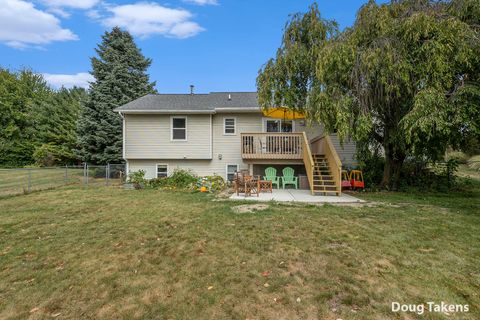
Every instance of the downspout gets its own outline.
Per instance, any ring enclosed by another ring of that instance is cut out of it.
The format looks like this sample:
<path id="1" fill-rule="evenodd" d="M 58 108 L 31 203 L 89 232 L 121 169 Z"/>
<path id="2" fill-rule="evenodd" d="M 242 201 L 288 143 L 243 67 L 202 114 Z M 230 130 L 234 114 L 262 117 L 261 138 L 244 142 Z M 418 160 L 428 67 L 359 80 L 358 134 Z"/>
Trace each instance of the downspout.
<path id="1" fill-rule="evenodd" d="M 213 120 L 213 116 L 214 115 L 210 114 L 210 154 L 212 161 L 213 159 L 213 123 L 212 125 Z"/>
<path id="2" fill-rule="evenodd" d="M 129 164 L 127 159 L 126 158 L 126 153 L 125 149 L 126 143 L 125 144 L 126 136 L 126 120 L 124 114 L 120 111 L 118 112 L 122 120 L 122 157 L 125 161 L 126 163 L 125 174 L 128 175 L 129 171 Z"/>

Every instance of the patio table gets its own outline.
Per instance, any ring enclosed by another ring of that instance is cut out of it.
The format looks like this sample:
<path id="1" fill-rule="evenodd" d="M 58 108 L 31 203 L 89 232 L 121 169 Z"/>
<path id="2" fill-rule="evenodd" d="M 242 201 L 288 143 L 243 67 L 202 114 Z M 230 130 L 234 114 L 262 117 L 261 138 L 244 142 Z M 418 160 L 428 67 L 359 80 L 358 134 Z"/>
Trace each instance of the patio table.
<path id="1" fill-rule="evenodd" d="M 272 181 L 270 180 L 259 180 L 259 186 L 260 192 L 267 191 L 269 191 L 271 193 L 273 192 L 273 188 Z"/>

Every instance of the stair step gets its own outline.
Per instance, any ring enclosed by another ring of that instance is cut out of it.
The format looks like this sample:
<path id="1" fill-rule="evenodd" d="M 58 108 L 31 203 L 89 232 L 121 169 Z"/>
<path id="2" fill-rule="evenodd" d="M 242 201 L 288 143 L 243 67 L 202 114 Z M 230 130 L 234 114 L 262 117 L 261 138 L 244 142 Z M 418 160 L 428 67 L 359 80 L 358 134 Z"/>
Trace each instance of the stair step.
<path id="1" fill-rule="evenodd" d="M 331 193 L 337 195 L 339 195 L 340 192 L 338 191 L 331 191 L 327 190 L 325 191 L 314 191 L 314 194 L 316 194 L 320 193 L 324 195 L 330 194 Z"/>
<path id="2" fill-rule="evenodd" d="M 335 192 L 335 193 L 339 192 L 339 190 L 333 189 L 323 189 L 319 190 L 314 190 L 314 193 L 327 192 L 325 193 Z"/>
<path id="3" fill-rule="evenodd" d="M 313 187 L 314 185 L 314 189 L 317 188 L 335 188 L 336 190 L 337 186 L 334 184 L 325 185 L 325 184 L 316 185 L 314 183 Z"/>

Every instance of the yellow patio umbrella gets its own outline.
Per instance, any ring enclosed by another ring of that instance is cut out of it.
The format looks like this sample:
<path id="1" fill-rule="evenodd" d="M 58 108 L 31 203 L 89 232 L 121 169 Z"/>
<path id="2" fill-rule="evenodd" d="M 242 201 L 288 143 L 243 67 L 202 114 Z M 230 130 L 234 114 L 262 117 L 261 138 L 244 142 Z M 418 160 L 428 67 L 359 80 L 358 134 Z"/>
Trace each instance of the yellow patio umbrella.
<path id="1" fill-rule="evenodd" d="M 267 117 L 274 118 L 278 118 L 286 120 L 304 119 L 305 115 L 304 114 L 300 112 L 294 111 L 286 107 L 273 107 L 262 111 L 264 116 Z"/>

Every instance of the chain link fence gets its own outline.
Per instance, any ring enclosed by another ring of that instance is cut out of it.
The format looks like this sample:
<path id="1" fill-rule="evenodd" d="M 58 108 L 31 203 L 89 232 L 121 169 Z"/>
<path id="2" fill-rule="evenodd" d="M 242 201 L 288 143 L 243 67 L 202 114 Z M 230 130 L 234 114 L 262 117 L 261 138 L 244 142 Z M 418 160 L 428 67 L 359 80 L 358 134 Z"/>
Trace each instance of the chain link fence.
<path id="1" fill-rule="evenodd" d="M 125 164 L 90 165 L 84 164 L 85 165 L 73 166 L 30 168 L 22 168 L 0 169 L 0 197 L 9 195 L 24 194 L 34 191 L 48 189 L 66 185 L 72 185 L 74 184 L 86 186 L 112 186 L 124 184 L 125 178 Z"/>

